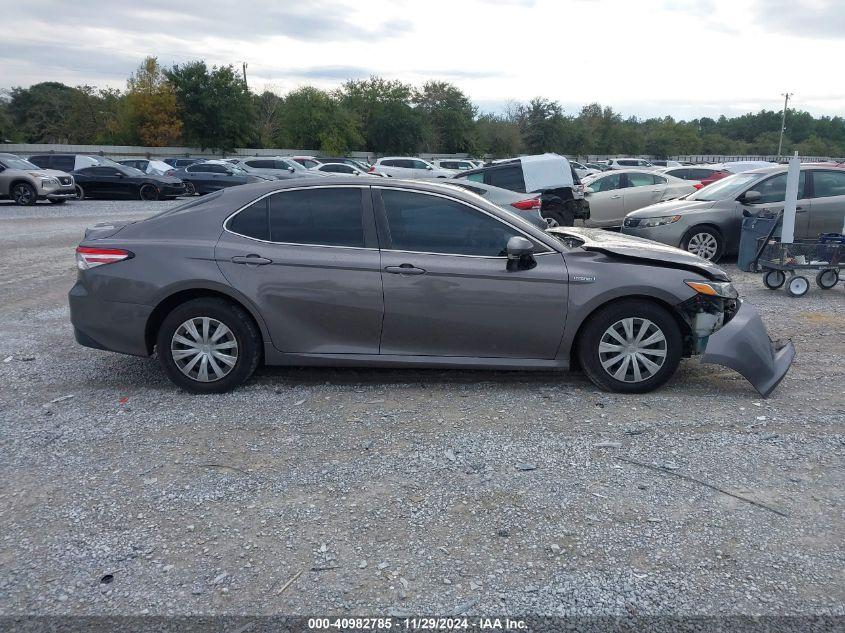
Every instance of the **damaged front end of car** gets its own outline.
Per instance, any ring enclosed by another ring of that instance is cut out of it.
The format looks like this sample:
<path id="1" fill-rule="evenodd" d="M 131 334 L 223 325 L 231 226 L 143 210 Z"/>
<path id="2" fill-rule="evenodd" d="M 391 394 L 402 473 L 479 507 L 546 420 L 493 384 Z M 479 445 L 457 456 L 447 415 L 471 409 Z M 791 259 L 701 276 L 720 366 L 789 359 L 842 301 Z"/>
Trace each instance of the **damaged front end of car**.
<path id="1" fill-rule="evenodd" d="M 763 397 L 770 395 L 787 373 L 796 353 L 791 341 L 772 341 L 756 308 L 740 299 L 731 283 L 699 280 L 692 280 L 686 282 L 697 294 L 678 306 L 679 313 L 690 329 L 686 351 L 691 355 L 701 355 L 701 362 L 719 364 L 735 370 L 748 380 Z"/>

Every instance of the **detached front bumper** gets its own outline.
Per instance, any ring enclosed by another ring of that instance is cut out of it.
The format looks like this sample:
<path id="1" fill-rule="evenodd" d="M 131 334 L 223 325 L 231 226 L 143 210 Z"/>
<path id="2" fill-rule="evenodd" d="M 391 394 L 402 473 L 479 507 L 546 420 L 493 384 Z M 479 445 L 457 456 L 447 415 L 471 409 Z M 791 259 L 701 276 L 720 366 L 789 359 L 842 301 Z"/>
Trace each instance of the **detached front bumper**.
<path id="1" fill-rule="evenodd" d="M 789 370 L 795 355 L 795 350 L 791 341 L 772 342 L 757 310 L 753 305 L 743 302 L 734 317 L 723 327 L 709 337 L 700 362 L 724 365 L 735 370 L 748 380 L 763 397 L 767 397 L 777 386 Z"/>

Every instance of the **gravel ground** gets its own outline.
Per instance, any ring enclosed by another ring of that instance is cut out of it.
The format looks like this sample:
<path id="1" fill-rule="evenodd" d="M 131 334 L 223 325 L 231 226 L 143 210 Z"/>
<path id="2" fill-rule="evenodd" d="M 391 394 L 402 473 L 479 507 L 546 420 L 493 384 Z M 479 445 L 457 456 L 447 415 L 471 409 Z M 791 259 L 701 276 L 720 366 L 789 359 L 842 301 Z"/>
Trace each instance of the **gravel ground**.
<path id="1" fill-rule="evenodd" d="M 439 370 L 261 369 L 246 387 L 227 395 L 195 396 L 179 392 L 164 378 L 155 361 L 84 349 L 73 342 L 65 296 L 74 279 L 73 249 L 86 225 L 113 218 L 139 218 L 173 203 L 85 202 L 24 208 L 0 203 L 0 614 L 377 613 L 483 613 L 584 615 L 845 614 L 843 467 L 845 404 L 845 289 L 812 290 L 801 300 L 763 289 L 758 277 L 731 269 L 742 295 L 760 308 L 773 338 L 792 337 L 799 354 L 790 373 L 772 397 L 764 401 L 733 371 L 688 360 L 667 387 L 646 396 L 626 397 L 599 392 L 580 374 Z M 684 474 L 767 506 L 761 507 L 672 474 Z M 666 467 L 655 471 L 622 459 Z"/>

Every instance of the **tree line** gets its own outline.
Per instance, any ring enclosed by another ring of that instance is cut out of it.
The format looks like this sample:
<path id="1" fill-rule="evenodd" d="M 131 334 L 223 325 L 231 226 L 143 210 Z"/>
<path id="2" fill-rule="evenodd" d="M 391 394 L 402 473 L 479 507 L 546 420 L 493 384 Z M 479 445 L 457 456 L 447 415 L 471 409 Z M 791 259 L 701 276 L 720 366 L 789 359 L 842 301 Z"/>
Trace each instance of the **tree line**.
<path id="1" fill-rule="evenodd" d="M 73 87 L 57 82 L 42 82 L 26 88 L 14 87 L 0 95 L 0 140 L 13 142 L 198 147 L 228 152 L 237 147 L 309 148 L 329 155 L 361 150 L 380 154 L 463 153 L 496 157 L 550 151 L 571 155 L 606 154 L 650 155 L 660 157 L 689 154 L 768 155 L 777 154 L 782 112 L 765 110 L 736 117 L 702 118 L 679 122 L 671 117 L 625 118 L 611 108 L 592 102 L 577 113 L 566 113 L 559 102 L 537 97 L 526 103 L 511 103 L 504 114 L 482 113 L 458 87 L 444 81 L 428 81 L 420 87 L 374 76 L 364 80 L 349 80 L 333 92 L 307 86 L 281 96 L 271 91 L 252 92 L 234 66 L 208 67 L 202 60 L 163 68 L 154 56 L 146 58 L 127 81 L 126 90 L 102 89 L 86 85 Z M 789 109 L 782 153 L 821 156 L 845 156 L 845 118 L 838 116 L 814 117 L 807 112 Z"/>

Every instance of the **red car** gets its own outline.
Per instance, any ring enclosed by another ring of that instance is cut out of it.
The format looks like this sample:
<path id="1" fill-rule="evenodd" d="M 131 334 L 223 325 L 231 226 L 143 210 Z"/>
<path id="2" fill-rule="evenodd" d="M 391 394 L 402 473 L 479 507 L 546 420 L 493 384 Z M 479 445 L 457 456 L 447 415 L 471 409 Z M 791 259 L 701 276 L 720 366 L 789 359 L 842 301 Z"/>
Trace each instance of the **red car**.
<path id="1" fill-rule="evenodd" d="M 714 167 L 700 166 L 683 166 L 664 170 L 663 173 L 685 180 L 696 181 L 692 184 L 697 190 L 720 179 L 733 174 L 730 171 Z"/>

